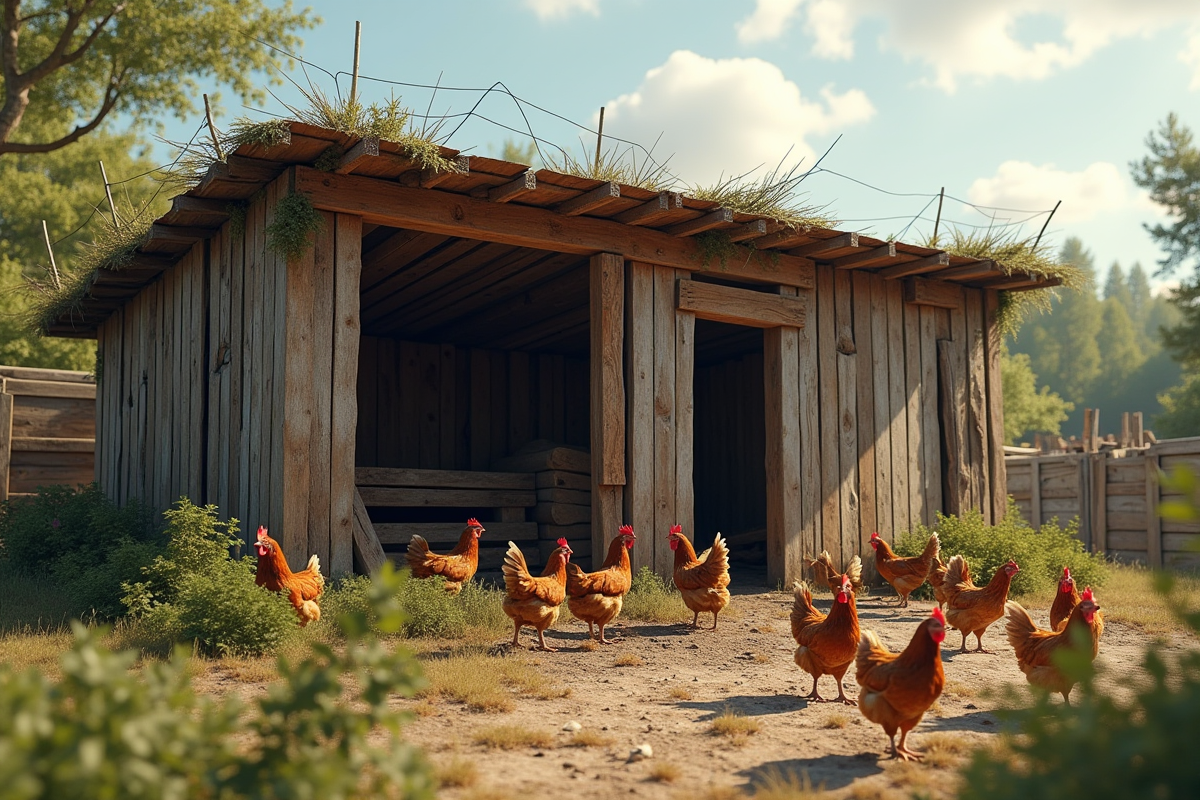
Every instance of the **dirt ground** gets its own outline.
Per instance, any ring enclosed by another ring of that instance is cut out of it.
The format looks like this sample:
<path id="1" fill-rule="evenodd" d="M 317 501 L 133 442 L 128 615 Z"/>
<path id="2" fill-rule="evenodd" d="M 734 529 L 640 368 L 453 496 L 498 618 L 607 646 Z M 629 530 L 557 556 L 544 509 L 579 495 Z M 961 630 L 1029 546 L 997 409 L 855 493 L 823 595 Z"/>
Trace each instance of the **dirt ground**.
<path id="1" fill-rule="evenodd" d="M 811 689 L 811 678 L 794 664 L 788 617 L 792 596 L 764 588 L 744 588 L 733 600 L 735 611 L 716 631 L 692 631 L 682 625 L 624 623 L 609 629 L 624 640 L 588 651 L 586 624 L 574 621 L 546 635 L 558 653 L 511 653 L 570 689 L 569 697 L 548 700 L 520 699 L 511 713 L 474 713 L 461 704 L 437 700 L 406 730 L 408 738 L 424 746 L 435 764 L 472 762 L 479 777 L 474 786 L 443 790 L 446 798 L 557 796 L 582 800 L 631 796 L 657 798 L 729 796 L 731 788 L 747 792 L 773 772 L 807 775 L 813 786 L 850 798 L 905 796 L 918 787 L 953 789 L 952 769 L 970 749 L 993 738 L 998 729 L 995 694 L 1007 684 L 1026 685 L 1000 627 L 993 626 L 983 643 L 997 654 L 956 654 L 959 632 L 949 630 L 942 654 L 948 684 L 941 699 L 910 737 L 910 745 L 933 754 L 920 768 L 886 759 L 887 740 L 880 727 L 867 722 L 855 708 L 833 703 L 809 703 L 799 698 Z M 874 629 L 891 649 L 902 649 L 933 604 L 914 600 L 906 610 L 888 609 L 878 591 L 858 603 L 862 628 Z M 1101 643 L 1102 683 L 1114 688 L 1136 671 L 1149 636 L 1135 628 L 1110 622 Z M 483 727 L 510 724 L 552 735 L 555 746 L 494 749 L 471 743 L 471 735 Z M 710 733 L 711 721 L 729 709 L 759 723 L 759 731 L 736 739 Z M 573 734 L 561 730 L 572 721 L 600 737 L 601 745 L 569 747 Z M 645 743 L 654 750 L 651 759 L 629 761 L 630 750 Z M 837 692 L 832 678 L 824 677 L 821 693 L 828 698 Z M 848 695 L 858 696 L 852 667 L 845 680 Z M 1046 626 L 1046 609 L 1032 612 L 1039 623 Z M 825 594 L 816 603 L 827 611 L 831 599 Z M 532 642 L 527 629 L 522 642 Z"/>

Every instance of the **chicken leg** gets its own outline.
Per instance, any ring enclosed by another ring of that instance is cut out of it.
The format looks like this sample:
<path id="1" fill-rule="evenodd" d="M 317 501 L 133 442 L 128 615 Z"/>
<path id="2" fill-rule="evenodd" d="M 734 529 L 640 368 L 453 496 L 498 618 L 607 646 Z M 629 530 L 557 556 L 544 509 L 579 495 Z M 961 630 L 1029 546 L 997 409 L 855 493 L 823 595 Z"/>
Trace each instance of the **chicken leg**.
<path id="1" fill-rule="evenodd" d="M 551 647 L 546 644 L 544 638 L 544 633 L 542 630 L 538 630 L 538 638 L 539 644 L 538 649 L 545 652 L 557 652 L 557 648 Z"/>
<path id="2" fill-rule="evenodd" d="M 982 645 L 982 632 L 978 631 L 974 632 L 977 638 L 977 647 L 971 651 L 966 650 L 966 640 L 970 632 L 963 631 L 962 642 L 960 649 L 960 654 L 964 654 L 969 652 L 991 654 L 995 654 L 995 651 L 985 649 Z"/>
<path id="3" fill-rule="evenodd" d="M 922 753 L 908 748 L 906 745 L 906 740 L 909 730 L 901 729 L 899 746 L 893 745 L 893 756 L 898 757 L 906 761 L 922 761 L 924 757 Z"/>

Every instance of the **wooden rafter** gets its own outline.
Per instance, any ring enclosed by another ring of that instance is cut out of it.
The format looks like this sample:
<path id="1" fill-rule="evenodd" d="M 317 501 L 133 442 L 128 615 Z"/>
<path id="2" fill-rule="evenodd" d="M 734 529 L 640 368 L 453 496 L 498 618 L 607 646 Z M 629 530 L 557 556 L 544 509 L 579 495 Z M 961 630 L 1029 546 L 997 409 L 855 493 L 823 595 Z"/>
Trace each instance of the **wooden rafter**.
<path id="1" fill-rule="evenodd" d="M 904 298 L 906 303 L 952 309 L 959 309 L 962 304 L 962 290 L 958 285 L 947 284 L 916 277 L 911 277 L 904 280 Z"/>
<path id="2" fill-rule="evenodd" d="M 569 200 L 563 202 L 554 207 L 555 211 L 566 216 L 575 216 L 584 214 L 597 208 L 612 200 L 620 197 L 620 185 L 614 182 L 608 182 Z"/>
<path id="3" fill-rule="evenodd" d="M 1005 278 L 987 282 L 983 284 L 984 288 L 1012 291 L 1022 291 L 1040 288 L 1048 288 L 1062 285 L 1061 278 L 1015 274 Z"/>
<path id="4" fill-rule="evenodd" d="M 491 188 L 487 191 L 487 198 L 493 202 L 502 203 L 510 201 L 537 189 L 536 171 L 530 169 L 507 183 Z"/>
<path id="5" fill-rule="evenodd" d="M 363 162 L 380 154 L 380 141 L 378 137 L 368 136 L 363 138 L 343 154 L 335 171 L 339 174 L 350 174 Z"/>
<path id="6" fill-rule="evenodd" d="M 887 259 L 896 258 L 896 248 L 894 242 L 889 242 L 885 245 L 835 259 L 831 262 L 837 269 L 847 269 L 868 264 Z"/>
<path id="7" fill-rule="evenodd" d="M 728 238 L 732 242 L 739 242 L 751 239 L 759 238 L 767 233 L 768 226 L 766 220 L 761 219 L 741 224 L 736 228 L 722 231 Z"/>
<path id="8" fill-rule="evenodd" d="M 939 252 L 900 264 L 884 268 L 878 271 L 881 276 L 889 280 L 936 271 L 949 265 L 949 253 Z"/>
<path id="9" fill-rule="evenodd" d="M 984 260 L 974 263 L 953 267 L 939 271 L 929 277 L 938 280 L 965 280 L 979 278 L 997 273 L 995 262 L 988 260 Z"/>
<path id="10" fill-rule="evenodd" d="M 436 170 L 428 168 L 421 171 L 420 184 L 422 188 L 434 188 L 452 178 L 469 173 L 469 157 L 465 155 L 460 155 L 454 158 L 454 168 L 447 170 Z"/>
<path id="11" fill-rule="evenodd" d="M 818 256 L 823 253 L 848 248 L 859 248 L 859 234 L 855 232 L 848 232 L 832 238 L 815 241 L 790 250 L 789 254 L 810 257 Z"/>
<path id="12" fill-rule="evenodd" d="M 682 279 L 677 282 L 677 309 L 692 312 L 700 319 L 759 328 L 787 327 L 802 328 L 805 322 L 805 303 L 796 297 L 765 293 L 744 289 Z"/>
<path id="13" fill-rule="evenodd" d="M 795 244 L 799 244 L 805 239 L 809 238 L 807 226 L 796 227 L 786 226 L 779 230 L 752 241 L 753 246 L 757 249 L 782 248 Z"/>
<path id="14" fill-rule="evenodd" d="M 683 237 L 692 236 L 733 222 L 733 211 L 726 208 L 719 208 L 695 219 L 675 224 L 665 228 L 664 232 L 671 235 Z"/>
<path id="15" fill-rule="evenodd" d="M 665 191 L 659 193 L 657 197 L 640 205 L 622 212 L 613 217 L 614 221 L 630 225 L 652 225 L 671 213 L 684 209 L 682 193 Z"/>

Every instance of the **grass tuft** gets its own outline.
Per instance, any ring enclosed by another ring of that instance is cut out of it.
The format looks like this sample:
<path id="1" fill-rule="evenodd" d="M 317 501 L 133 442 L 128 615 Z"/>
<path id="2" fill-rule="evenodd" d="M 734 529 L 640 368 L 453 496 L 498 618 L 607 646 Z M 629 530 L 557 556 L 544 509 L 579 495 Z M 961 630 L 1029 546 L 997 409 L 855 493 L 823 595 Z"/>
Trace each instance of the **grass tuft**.
<path id="1" fill-rule="evenodd" d="M 615 667 L 637 667 L 644 666 L 645 663 L 643 659 L 637 655 L 632 653 L 623 653 L 616 658 L 613 665 Z"/>
<path id="2" fill-rule="evenodd" d="M 843 713 L 835 712 L 824 720 L 822 727 L 826 729 L 842 729 L 846 727 L 850 724 L 850 717 Z"/>
<path id="3" fill-rule="evenodd" d="M 527 661 L 519 657 L 507 658 L 489 655 L 480 648 L 467 647 L 458 652 L 422 659 L 428 684 L 418 695 L 426 699 L 439 698 L 464 704 L 472 710 L 483 712 L 506 712 L 514 709 L 513 692 L 538 699 L 557 699 L 569 696 L 571 689 L 556 684 Z"/>
<path id="4" fill-rule="evenodd" d="M 574 733 L 570 738 L 563 746 L 584 748 L 591 747 L 608 747 L 613 745 L 615 741 L 613 738 L 593 729 L 584 728 Z"/>
<path id="5" fill-rule="evenodd" d="M 785 170 L 782 163 L 758 179 L 750 178 L 752 172 L 726 178 L 722 177 L 714 184 L 689 187 L 689 195 L 695 199 L 715 202 L 736 212 L 768 217 L 793 228 L 810 227 L 833 227 L 837 222 L 824 213 L 826 207 L 806 204 L 796 190 L 808 173 L 797 164 Z"/>
<path id="6" fill-rule="evenodd" d="M 542 158 L 548 168 L 562 174 L 638 187 L 650 191 L 661 191 L 670 187 L 676 179 L 667 171 L 667 163 L 657 163 L 649 153 L 639 165 L 634 147 L 622 151 L 615 147 L 602 151 L 597 162 L 593 153 L 589 155 L 589 148 L 581 141 L 584 157 L 578 158 L 569 151 L 561 150 L 558 154 L 542 152 Z"/>
<path id="7" fill-rule="evenodd" d="M 684 686 L 674 686 L 669 691 L 669 696 L 673 699 L 684 701 L 688 701 L 693 700 L 695 696 L 693 691 L 689 688 Z"/>
<path id="8" fill-rule="evenodd" d="M 648 772 L 648 780 L 661 783 L 672 783 L 679 779 L 682 775 L 682 769 L 674 763 L 659 761 L 652 764 Z"/>
<path id="9" fill-rule="evenodd" d="M 464 788 L 474 786 L 478 782 L 479 774 L 476 765 L 471 761 L 458 757 L 454 757 L 449 762 L 435 764 L 435 778 L 440 788 Z"/>
<path id="10" fill-rule="evenodd" d="M 666 623 L 690 621 L 692 615 L 687 609 L 679 593 L 672 584 L 659 576 L 647 566 L 643 566 L 632 578 L 631 588 L 624 598 L 622 614 L 624 618 L 649 622 Z"/>
<path id="11" fill-rule="evenodd" d="M 552 735 L 544 731 L 534 730 L 517 725 L 499 725 L 482 729 L 474 733 L 471 742 L 492 749 L 512 750 L 528 747 L 548 749 L 554 746 L 554 740 Z"/>
<path id="12" fill-rule="evenodd" d="M 819 789 L 814 789 L 806 772 L 799 775 L 792 772 L 784 772 L 771 767 L 755 783 L 753 797 L 757 800 L 815 800 L 823 795 Z"/>
<path id="13" fill-rule="evenodd" d="M 713 735 L 725 736 L 730 738 L 735 744 L 742 744 L 748 736 L 758 732 L 761 728 L 761 724 L 756 720 L 745 717 L 729 707 L 722 714 L 712 720 L 709 732 Z"/>
<path id="14" fill-rule="evenodd" d="M 323 225 L 323 218 L 306 195 L 293 191 L 284 197 L 276 204 L 274 220 L 266 228 L 267 241 L 268 247 L 287 260 L 293 260 L 301 257 L 309 246 L 313 236 L 319 232 Z"/>

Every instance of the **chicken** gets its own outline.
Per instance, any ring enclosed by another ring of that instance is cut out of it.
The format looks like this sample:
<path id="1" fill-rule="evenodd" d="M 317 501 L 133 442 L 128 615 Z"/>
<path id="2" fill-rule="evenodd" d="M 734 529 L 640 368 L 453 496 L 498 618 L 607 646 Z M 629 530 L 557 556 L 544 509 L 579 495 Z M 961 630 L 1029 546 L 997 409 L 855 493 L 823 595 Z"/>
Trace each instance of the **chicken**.
<path id="1" fill-rule="evenodd" d="M 932 560 L 932 567 L 929 575 L 928 580 L 934 592 L 935 598 L 940 608 L 944 608 L 946 601 L 946 596 L 944 580 L 949 567 L 936 556 Z M 964 574 L 969 581 L 969 572 Z M 966 569 L 964 562 L 964 570 Z"/>
<path id="2" fill-rule="evenodd" d="M 813 690 L 804 698 L 824 702 L 818 691 L 819 678 L 823 675 L 832 675 L 838 683 L 838 700 L 848 705 L 856 705 L 855 701 L 846 697 L 842 683 L 843 676 L 855 658 L 860 636 L 859 624 L 852 582 L 848 574 L 840 576 L 840 582 L 835 592 L 835 600 L 828 616 L 813 608 L 811 593 L 806 583 L 799 581 L 794 584 L 794 601 L 791 617 L 792 634 L 798 646 L 794 654 L 794 660 L 799 667 L 813 676 Z"/>
<path id="3" fill-rule="evenodd" d="M 830 590 L 836 593 L 840 589 L 843 575 L 835 567 L 828 551 L 824 550 L 814 559 L 806 559 L 813 572 L 814 582 L 829 586 Z M 861 594 L 865 589 L 862 580 L 862 562 L 859 556 L 855 555 L 850 562 L 845 573 L 850 580 L 855 594 Z"/>
<path id="4" fill-rule="evenodd" d="M 716 630 L 718 613 L 729 603 L 730 595 L 727 588 L 730 582 L 728 552 L 724 538 L 717 532 L 713 546 L 697 557 L 691 543 L 683 533 L 680 525 L 673 525 L 669 533 L 669 546 L 674 552 L 673 580 L 680 592 L 686 606 L 695 613 L 692 628 L 698 628 L 698 615 L 702 612 L 714 614 L 714 622 L 712 630 Z"/>
<path id="5" fill-rule="evenodd" d="M 629 553 L 637 538 L 631 525 L 624 525 L 619 530 L 619 534 L 610 544 L 607 556 L 600 570 L 585 574 L 578 565 L 568 563 L 566 581 L 567 603 L 571 614 L 589 624 L 589 638 L 594 638 L 594 626 L 599 625 L 599 642 L 607 644 L 612 642 L 604 637 L 604 628 L 621 613 L 624 595 L 630 590 L 632 576 Z"/>
<path id="6" fill-rule="evenodd" d="M 418 535 L 413 536 L 407 547 L 406 559 L 415 578 L 428 578 L 438 574 L 444 578 L 446 591 L 451 594 L 459 593 L 463 584 L 470 581 L 477 569 L 478 563 L 479 539 L 485 530 L 476 518 L 470 518 L 461 534 L 457 546 L 446 555 L 435 554 L 431 550 L 426 539 Z"/>
<path id="7" fill-rule="evenodd" d="M 1008 640 L 1016 652 L 1019 667 L 1031 684 L 1063 695 L 1064 701 L 1069 704 L 1069 695 L 1075 681 L 1064 673 L 1054 662 L 1054 653 L 1061 648 L 1073 648 L 1081 644 L 1090 647 L 1090 659 L 1094 660 L 1098 653 L 1099 641 L 1103 631 L 1103 618 L 1090 587 L 1084 590 L 1079 603 L 1074 607 L 1062 630 L 1047 631 L 1037 628 L 1027 611 L 1017 602 L 1011 601 L 1006 604 L 1006 632 Z"/>
<path id="8" fill-rule="evenodd" d="M 906 747 L 907 736 L 942 692 L 945 681 L 939 646 L 945 636 L 945 619 L 940 609 L 934 609 L 930 617 L 921 622 L 907 647 L 899 655 L 888 651 L 874 631 L 864 630 L 856 654 L 856 679 L 861 687 L 858 705 L 865 718 L 882 726 L 891 743 L 891 755 L 906 760 L 921 760 L 923 755 Z M 900 733 L 899 745 L 894 741 L 897 729 Z"/>
<path id="9" fill-rule="evenodd" d="M 543 632 L 557 621 L 560 606 L 565 599 L 567 575 L 566 566 L 573 552 L 564 537 L 557 540 L 558 547 L 552 552 L 541 576 L 536 578 L 530 574 L 524 555 L 514 542 L 509 542 L 502 570 L 504 577 L 506 597 L 502 603 L 503 610 L 514 622 L 513 646 L 519 646 L 520 627 L 528 625 L 537 631 L 540 650 L 553 652 L 557 649 L 546 645 Z"/>
<path id="10" fill-rule="evenodd" d="M 318 555 L 312 555 L 303 571 L 292 573 L 278 542 L 269 536 L 267 528 L 260 525 L 257 532 L 257 539 L 254 546 L 257 554 L 257 565 L 255 583 L 272 591 L 284 591 L 299 617 L 301 628 L 320 619 L 321 613 L 317 601 L 323 593 L 326 579 L 321 575 Z"/>
<path id="11" fill-rule="evenodd" d="M 913 557 L 898 557 L 888 544 L 876 532 L 871 535 L 870 544 L 875 549 L 876 570 L 898 593 L 900 600 L 897 607 L 907 607 L 909 594 L 925 582 L 931 571 L 933 559 L 939 555 L 940 545 L 937 533 L 932 533 L 921 555 Z"/>
<path id="12" fill-rule="evenodd" d="M 1076 587 L 1075 580 L 1071 575 L 1069 567 L 1064 566 L 1063 573 L 1059 583 L 1059 588 L 1050 610 L 1050 627 L 1052 631 L 1058 631 L 1063 628 L 1075 607 L 1080 603 L 1081 597 Z"/>
<path id="13" fill-rule="evenodd" d="M 960 554 L 950 560 L 944 584 L 947 599 L 946 618 L 950 625 L 962 633 L 961 653 L 966 653 L 966 638 L 973 632 L 977 638 L 977 647 L 973 652 L 992 653 L 982 647 L 981 636 L 989 626 L 1004 616 L 1008 592 L 1013 577 L 1020 570 L 1016 562 L 1011 560 L 999 569 L 985 587 L 977 587 L 971 581 L 965 560 Z"/>

